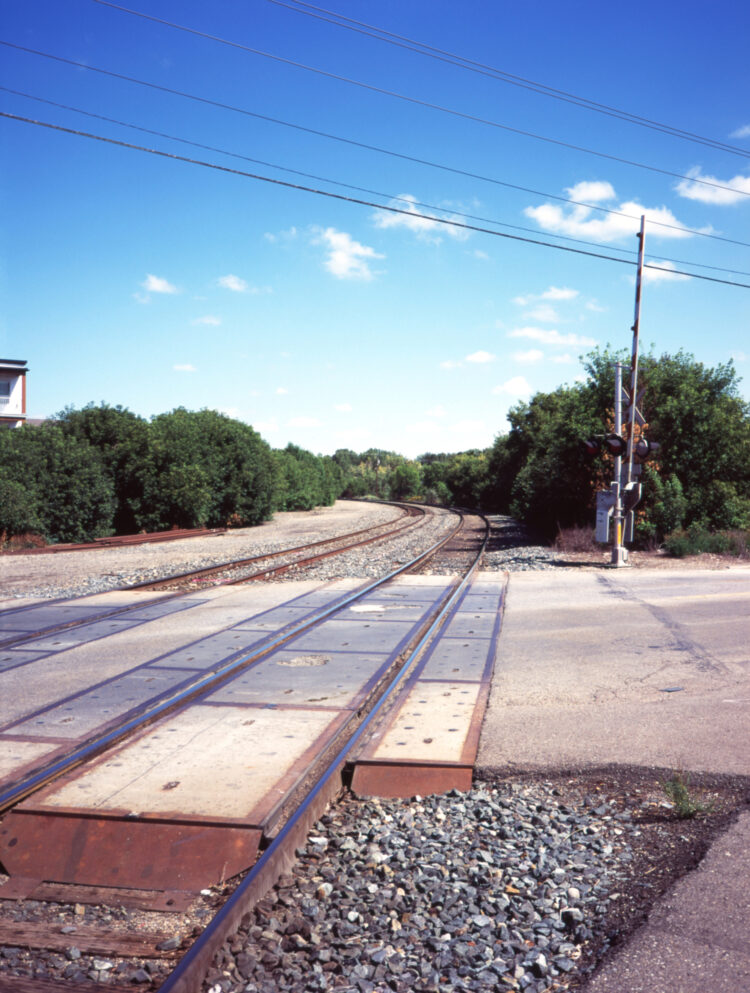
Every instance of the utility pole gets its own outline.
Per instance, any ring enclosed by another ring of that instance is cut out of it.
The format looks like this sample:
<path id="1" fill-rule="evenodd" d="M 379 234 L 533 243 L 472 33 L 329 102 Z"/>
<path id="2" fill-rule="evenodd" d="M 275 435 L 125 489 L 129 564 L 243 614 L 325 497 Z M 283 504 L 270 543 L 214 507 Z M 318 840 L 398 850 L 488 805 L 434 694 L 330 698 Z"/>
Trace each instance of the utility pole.
<path id="1" fill-rule="evenodd" d="M 614 457 L 614 478 L 611 490 L 614 496 L 614 510 L 613 517 L 614 531 L 611 560 L 611 564 L 616 567 L 627 565 L 628 554 L 623 542 L 623 528 L 624 522 L 623 503 L 622 468 L 622 458 L 619 454 Z M 615 396 L 614 419 L 614 435 L 620 438 L 622 430 L 622 363 L 617 362 L 615 366 Z"/>
<path id="2" fill-rule="evenodd" d="M 637 386 L 638 372 L 640 311 L 641 307 L 641 295 L 645 240 L 645 215 L 642 215 L 640 221 L 638 261 L 636 279 L 635 304 L 634 323 L 632 328 L 633 336 L 632 344 L 629 425 L 628 432 L 628 457 L 627 484 L 632 481 L 635 438 L 636 411 L 638 400 Z"/>
<path id="3" fill-rule="evenodd" d="M 638 263 L 636 279 L 635 306 L 631 359 L 631 371 L 629 399 L 626 468 L 620 455 L 616 455 L 614 462 L 614 477 L 612 492 L 614 497 L 613 518 L 614 530 L 611 563 L 615 568 L 628 565 L 628 551 L 624 544 L 624 528 L 625 522 L 624 499 L 634 487 L 640 492 L 639 485 L 633 482 L 634 457 L 636 434 L 640 312 L 645 238 L 645 214 L 640 219 Z M 622 376 L 622 363 L 615 363 L 615 383 L 614 432 L 617 437 L 622 437 L 622 401 L 623 397 Z"/>

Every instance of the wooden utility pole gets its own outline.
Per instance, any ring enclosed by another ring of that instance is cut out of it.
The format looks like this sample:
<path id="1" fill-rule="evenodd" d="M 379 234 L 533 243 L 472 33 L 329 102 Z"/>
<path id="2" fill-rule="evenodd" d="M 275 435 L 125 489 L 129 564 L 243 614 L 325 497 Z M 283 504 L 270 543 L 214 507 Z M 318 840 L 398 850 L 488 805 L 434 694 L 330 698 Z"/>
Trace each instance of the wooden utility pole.
<path id="1" fill-rule="evenodd" d="M 640 221 L 638 261 L 636 278 L 635 303 L 631 360 L 631 369 L 628 418 L 627 451 L 625 465 L 619 455 L 615 457 L 614 481 L 611 488 L 614 496 L 613 518 L 614 530 L 611 560 L 612 566 L 619 567 L 628 565 L 628 551 L 624 544 L 625 514 L 624 499 L 634 484 L 633 479 L 634 453 L 635 449 L 638 390 L 639 334 L 645 236 L 645 215 L 642 215 Z M 617 363 L 615 369 L 615 417 L 614 432 L 616 436 L 621 436 L 622 428 L 622 404 L 623 396 L 621 363 Z"/>

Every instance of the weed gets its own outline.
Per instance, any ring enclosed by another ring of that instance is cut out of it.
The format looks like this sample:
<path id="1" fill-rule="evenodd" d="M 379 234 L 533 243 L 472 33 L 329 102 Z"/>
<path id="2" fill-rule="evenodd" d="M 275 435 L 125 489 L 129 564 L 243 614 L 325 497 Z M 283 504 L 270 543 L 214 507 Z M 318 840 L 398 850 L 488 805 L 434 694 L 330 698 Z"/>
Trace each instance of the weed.
<path id="1" fill-rule="evenodd" d="M 675 771 L 669 779 L 662 784 L 665 793 L 674 806 L 675 812 L 680 819 L 691 819 L 701 813 L 710 811 L 710 806 L 698 802 L 691 793 L 689 774 Z"/>
<path id="2" fill-rule="evenodd" d="M 600 545 L 596 543 L 593 527 L 574 527 L 559 528 L 554 544 L 555 550 L 563 552 L 597 552 L 601 550 Z"/>

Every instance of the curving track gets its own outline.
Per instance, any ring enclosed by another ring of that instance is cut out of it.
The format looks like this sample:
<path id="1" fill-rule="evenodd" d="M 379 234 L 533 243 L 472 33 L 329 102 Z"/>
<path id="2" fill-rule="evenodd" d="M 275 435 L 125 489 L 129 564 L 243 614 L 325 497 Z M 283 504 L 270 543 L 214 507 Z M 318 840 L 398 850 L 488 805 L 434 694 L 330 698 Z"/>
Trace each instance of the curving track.
<path id="1" fill-rule="evenodd" d="M 425 568 L 430 572 L 462 573 L 461 579 L 436 583 L 434 602 L 419 614 L 417 623 L 410 625 L 410 636 L 368 682 L 366 694 L 344 713 L 334 732 L 295 771 L 294 779 L 259 826 L 260 857 L 233 896 L 161 988 L 169 991 L 198 989 L 201 971 L 207 967 L 213 952 L 245 912 L 248 902 L 257 899 L 293 856 L 296 841 L 340 787 L 342 770 L 356 743 L 362 744 L 388 709 L 388 702 L 405 686 L 410 669 L 419 667 L 442 626 L 459 623 L 451 616 L 466 595 L 467 584 L 481 557 L 487 531 L 476 518 L 462 517 L 449 551 L 443 541 L 384 580 L 369 584 L 345 596 L 338 595 L 302 620 L 277 626 L 272 635 L 261 638 L 251 651 L 243 650 L 178 689 L 174 687 L 144 707 L 64 753 L 20 781 L 8 784 L 1 801 L 7 808 L 45 785 L 49 794 L 51 781 L 114 747 L 121 748 L 125 736 L 144 734 L 144 728 L 156 725 L 213 696 L 269 657 L 307 637 L 329 619 L 341 618 L 346 611 L 383 610 L 389 598 L 403 597 L 403 575 Z M 4 831 L 6 860 L 9 834 L 17 833 L 20 818 L 14 813 L 0 827 L 0 838 Z M 444 558 L 437 564 L 426 564 L 440 553 Z M 172 595 L 158 599 L 160 605 L 172 599 Z M 150 899 L 158 906 L 158 894 Z M 159 889 L 167 890 L 162 879 Z M 472 548 L 472 564 L 467 562 Z"/>

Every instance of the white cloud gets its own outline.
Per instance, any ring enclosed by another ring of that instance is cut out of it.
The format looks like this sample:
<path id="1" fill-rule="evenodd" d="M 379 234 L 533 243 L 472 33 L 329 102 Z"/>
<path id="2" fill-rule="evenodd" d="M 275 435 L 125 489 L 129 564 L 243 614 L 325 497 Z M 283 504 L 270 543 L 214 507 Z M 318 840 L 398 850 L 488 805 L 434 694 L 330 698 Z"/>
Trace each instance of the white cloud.
<path id="1" fill-rule="evenodd" d="M 478 364 L 485 364 L 494 361 L 495 356 L 483 350 L 480 350 L 465 357 L 465 361 L 468 362 Z"/>
<path id="2" fill-rule="evenodd" d="M 247 282 L 243 279 L 233 274 L 229 274 L 218 278 L 218 284 L 222 287 L 234 292 L 246 292 L 248 288 Z"/>
<path id="3" fill-rule="evenodd" d="M 644 267 L 643 274 L 644 282 L 652 283 L 670 281 L 683 281 L 689 279 L 689 276 L 679 273 L 673 271 L 675 267 L 672 263 L 655 260 Z M 659 268 L 651 268 L 652 264 Z"/>
<path id="4" fill-rule="evenodd" d="M 275 391 L 276 395 L 288 395 L 289 391 L 287 388 L 282 387 L 278 387 Z"/>
<path id="5" fill-rule="evenodd" d="M 320 427 L 322 422 L 317 419 L 311 417 L 299 416 L 300 417 L 291 418 L 288 422 L 288 426 L 294 428 L 307 428 Z"/>
<path id="6" fill-rule="evenodd" d="M 591 300 L 585 303 L 585 308 L 588 310 L 597 313 L 602 313 L 606 312 L 607 308 L 601 305 L 595 300 Z"/>
<path id="7" fill-rule="evenodd" d="M 473 252 L 473 256 L 478 259 L 483 260 L 489 260 L 490 257 L 489 254 L 480 249 L 475 249 Z"/>
<path id="8" fill-rule="evenodd" d="M 740 362 L 744 362 L 748 360 L 748 354 L 742 351 L 737 351 L 732 353 L 731 354 L 731 358 L 735 361 Z"/>
<path id="9" fill-rule="evenodd" d="M 334 405 L 334 409 L 339 412 L 346 413 L 351 412 L 353 409 L 350 403 L 341 403 Z"/>
<path id="10" fill-rule="evenodd" d="M 440 362 L 440 368 L 448 370 L 462 367 L 462 362 L 455 360 L 447 360 Z"/>
<path id="11" fill-rule="evenodd" d="M 167 294 L 175 294 L 179 292 L 176 286 L 170 283 L 166 279 L 147 273 L 147 277 L 141 285 L 147 292 Z"/>
<path id="12" fill-rule="evenodd" d="M 579 291 L 571 288 L 559 288 L 551 285 L 549 288 L 540 294 L 530 294 L 514 298 L 512 302 L 520 306 L 528 306 L 538 301 L 565 301 L 573 299 L 579 295 Z"/>
<path id="13" fill-rule="evenodd" d="M 504 383 L 493 388 L 492 393 L 496 395 L 504 394 L 516 397 L 528 396 L 532 393 L 532 388 L 524 376 L 516 376 L 508 380 Z"/>
<path id="14" fill-rule="evenodd" d="M 596 340 L 591 338 L 573 333 L 562 334 L 558 331 L 553 329 L 544 329 L 532 327 L 515 328 L 508 333 L 508 337 L 515 338 L 527 338 L 551 345 L 588 346 L 596 345 Z"/>
<path id="15" fill-rule="evenodd" d="M 676 192 L 681 196 L 688 199 L 715 205 L 732 205 L 747 198 L 750 193 L 750 176 L 744 176 L 739 174 L 728 180 L 722 180 L 710 175 L 702 174 L 700 168 L 696 167 L 688 171 L 689 179 L 680 181 L 675 187 Z M 717 184 L 723 187 L 731 187 L 731 189 L 720 188 L 703 185 L 694 180 Z"/>
<path id="16" fill-rule="evenodd" d="M 579 291 L 571 288 L 566 287 L 560 288 L 552 286 L 541 295 L 541 299 L 548 300 L 568 300 L 576 298 L 579 294 Z"/>
<path id="17" fill-rule="evenodd" d="M 295 239 L 298 233 L 296 226 L 293 226 L 288 229 L 282 231 L 277 234 L 269 232 L 264 233 L 264 238 L 271 243 L 276 243 L 280 241 L 289 241 Z"/>
<path id="18" fill-rule="evenodd" d="M 188 372 L 192 373 L 197 371 L 195 367 L 191 364 L 176 364 L 172 367 L 175 371 L 184 372 Z"/>
<path id="19" fill-rule="evenodd" d="M 272 287 L 268 286 L 264 286 L 260 287 L 249 284 L 242 278 L 232 274 L 217 278 L 218 285 L 233 292 L 242 293 L 248 293 L 252 295 L 269 294 L 273 292 Z"/>
<path id="20" fill-rule="evenodd" d="M 594 203 L 606 202 L 615 198 L 616 194 L 614 188 L 609 182 L 603 181 L 583 181 L 566 190 L 570 195 L 571 199 Z"/>
<path id="21" fill-rule="evenodd" d="M 529 311 L 528 316 L 533 320 L 545 323 L 558 323 L 560 318 L 556 310 L 549 304 L 540 304 Z"/>
<path id="22" fill-rule="evenodd" d="M 384 211 L 377 211 L 371 217 L 376 227 L 383 229 L 405 227 L 422 240 L 437 244 L 441 241 L 442 234 L 446 234 L 458 240 L 466 240 L 469 234 L 465 229 L 449 225 L 442 224 L 436 219 L 437 215 L 429 213 L 425 210 L 416 206 L 417 200 L 412 194 L 401 194 L 398 199 L 393 199 L 389 202 L 389 206 L 400 212 Z"/>
<path id="23" fill-rule="evenodd" d="M 372 247 L 365 246 L 351 238 L 349 234 L 330 227 L 320 231 L 318 236 L 314 240 L 314 244 L 323 243 L 328 247 L 329 253 L 324 263 L 325 268 L 338 279 L 359 279 L 367 281 L 373 279 L 373 273 L 369 266 L 369 260 L 385 258 L 385 256 L 376 252 Z"/>
<path id="24" fill-rule="evenodd" d="M 446 412 L 444 408 L 440 405 L 439 405 L 425 412 L 428 417 L 439 418 L 446 416 Z"/>
<path id="25" fill-rule="evenodd" d="M 197 325 L 202 325 L 217 326 L 221 325 L 221 318 L 211 315 L 205 315 L 205 316 L 192 320 L 190 324 Z"/>
<path id="26" fill-rule="evenodd" d="M 730 134 L 731 137 L 736 138 L 750 137 L 750 124 L 742 126 Z"/>
<path id="27" fill-rule="evenodd" d="M 641 214 L 648 220 L 671 226 L 656 228 L 652 234 L 665 238 L 691 238 L 691 234 L 666 207 L 650 208 L 643 206 L 636 201 L 624 201 L 612 207 L 617 213 L 601 214 L 591 207 L 583 205 L 573 205 L 565 207 L 550 203 L 524 209 L 524 214 L 537 222 L 543 230 L 603 242 L 617 241 L 639 233 Z M 615 201 L 615 192 L 609 183 L 591 183 L 583 182 L 565 190 L 571 199 L 597 203 L 603 201 Z M 709 227 L 701 229 L 705 234 L 713 230 Z M 587 196 L 592 191 L 595 195 Z"/>
<path id="28" fill-rule="evenodd" d="M 552 362 L 558 364 L 572 364 L 577 360 L 567 353 L 564 354 L 550 357 Z"/>
<path id="29" fill-rule="evenodd" d="M 514 360 L 523 363 L 535 363 L 541 361 L 544 357 L 544 353 L 538 349 L 529 349 L 531 350 L 513 353 Z"/>

